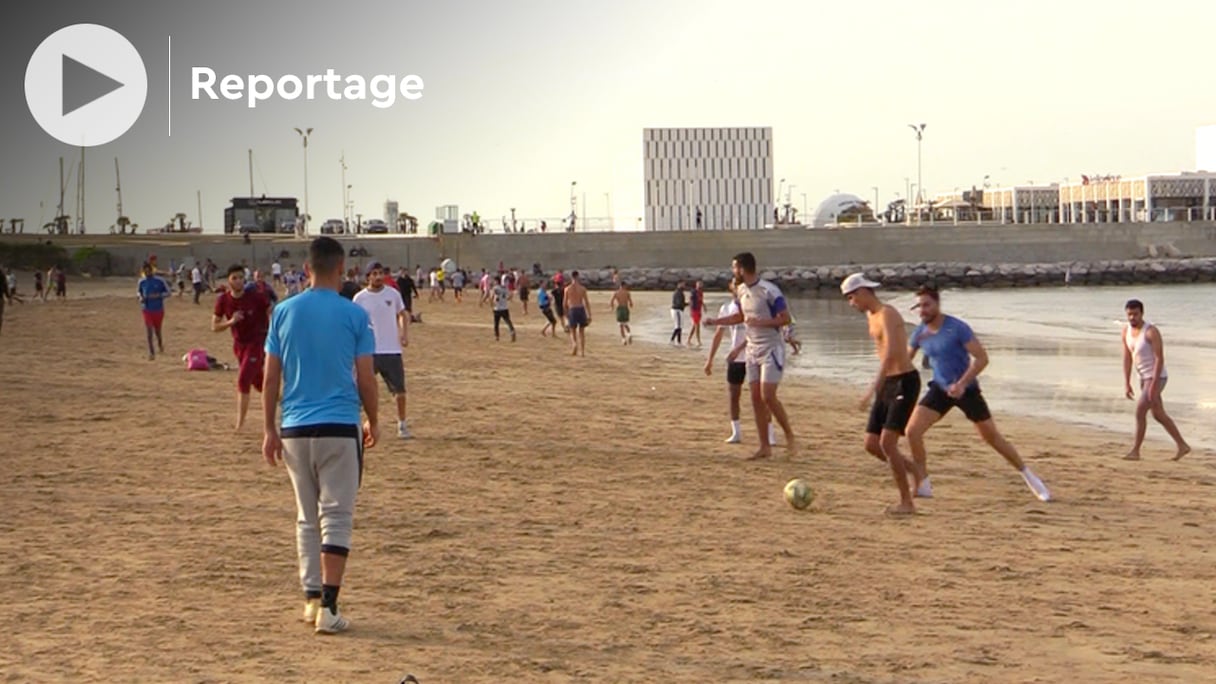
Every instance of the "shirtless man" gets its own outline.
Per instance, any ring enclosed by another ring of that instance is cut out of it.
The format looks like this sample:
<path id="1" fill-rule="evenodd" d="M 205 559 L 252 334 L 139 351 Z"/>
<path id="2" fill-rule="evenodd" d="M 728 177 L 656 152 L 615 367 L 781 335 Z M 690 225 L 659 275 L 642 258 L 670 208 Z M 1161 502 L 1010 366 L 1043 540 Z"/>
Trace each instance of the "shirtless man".
<path id="1" fill-rule="evenodd" d="M 858 273 L 847 277 L 841 284 L 841 291 L 853 308 L 866 314 L 869 334 L 874 341 L 880 364 L 875 380 L 860 402 L 862 410 L 873 396 L 865 438 L 865 449 L 874 456 L 889 463 L 900 495 L 900 503 L 888 506 L 887 514 L 904 515 L 915 513 L 909 474 L 915 478 L 917 488 L 925 475 L 900 452 L 898 444 L 917 401 L 920 388 L 920 377 L 911 360 L 904 321 L 896 309 L 879 301 L 873 290 L 881 285 Z"/>
<path id="2" fill-rule="evenodd" d="M 736 291 L 738 311 L 724 317 L 706 317 L 703 324 L 711 326 L 730 326 L 742 323 L 745 327 L 745 350 L 735 349 L 728 355 L 728 362 L 734 362 L 742 352 L 746 361 L 746 378 L 749 384 L 760 447 L 749 459 L 753 460 L 771 457 L 772 444 L 769 428 L 770 420 L 775 419 L 785 433 L 787 455 L 794 455 L 797 449 L 795 437 L 783 405 L 777 397 L 777 390 L 785 367 L 785 349 L 779 328 L 789 322 L 789 311 L 781 290 L 774 284 L 758 277 L 756 259 L 752 253 L 744 252 L 735 256 L 732 265 L 733 275 L 737 282 Z"/>
<path id="3" fill-rule="evenodd" d="M 968 324 L 961 319 L 946 315 L 940 310 L 940 293 L 934 288 L 925 286 L 917 292 L 918 301 L 914 308 L 918 309 L 922 323 L 912 333 L 909 345 L 909 355 L 913 360 L 918 350 L 923 352 L 933 371 L 933 377 L 925 394 L 913 412 L 907 428 L 907 438 L 917 470 L 925 475 L 917 487 L 916 497 L 932 497 L 932 491 L 927 469 L 927 457 L 924 442 L 924 434 L 956 405 L 974 425 L 979 436 L 1021 474 L 1024 481 L 1038 499 L 1045 502 L 1052 499 L 1048 488 L 1023 462 L 1015 447 L 1005 439 L 996 426 L 980 388 L 978 377 L 988 364 L 987 352 Z"/>
<path id="4" fill-rule="evenodd" d="M 1144 307 L 1141 301 L 1133 299 L 1126 302 L 1125 311 L 1128 323 L 1123 333 L 1123 366 L 1125 382 L 1125 396 L 1131 401 L 1135 396 L 1131 382 L 1131 371 L 1134 366 L 1139 378 L 1140 396 L 1136 406 L 1136 431 L 1132 448 L 1124 458 L 1128 460 L 1138 460 L 1147 427 L 1147 414 L 1151 411 L 1153 416 L 1166 430 L 1177 446 L 1177 451 L 1173 460 L 1179 460 L 1190 452 L 1191 448 L 1183 438 L 1174 422 L 1164 409 L 1161 394 L 1168 380 L 1164 361 L 1163 340 L 1156 326 L 1144 320 Z"/>
<path id="5" fill-rule="evenodd" d="M 630 312 L 633 305 L 631 294 L 626 284 L 618 279 L 618 288 L 614 293 L 610 302 L 610 309 L 614 310 L 616 321 L 618 322 L 622 345 L 631 344 Z"/>
<path id="6" fill-rule="evenodd" d="M 570 284 L 565 287 L 563 300 L 567 309 L 570 332 L 572 343 L 572 355 L 585 355 L 585 328 L 592 322 L 587 290 L 580 282 L 578 271 L 573 271 L 570 275 Z"/>

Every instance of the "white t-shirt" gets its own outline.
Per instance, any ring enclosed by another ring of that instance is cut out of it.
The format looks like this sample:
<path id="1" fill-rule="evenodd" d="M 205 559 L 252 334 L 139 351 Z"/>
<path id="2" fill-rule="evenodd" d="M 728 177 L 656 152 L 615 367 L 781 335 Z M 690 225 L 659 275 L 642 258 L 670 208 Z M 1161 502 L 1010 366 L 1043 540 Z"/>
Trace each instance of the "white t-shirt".
<path id="1" fill-rule="evenodd" d="M 399 292 L 391 287 L 383 286 L 379 292 L 364 288 L 354 296 L 353 302 L 361 307 L 368 313 L 375 340 L 374 354 L 402 354 L 398 332 L 397 315 L 405 310 L 404 303 Z"/>
<path id="2" fill-rule="evenodd" d="M 727 332 L 729 335 L 729 345 L 727 353 L 742 344 L 745 339 L 745 327 L 742 323 L 731 326 L 727 326 Z M 721 306 L 718 312 L 718 318 L 724 318 L 732 316 L 739 312 L 738 304 L 733 300 L 731 300 Z"/>
<path id="3" fill-rule="evenodd" d="M 736 290 L 738 297 L 738 304 L 745 317 L 772 318 L 787 308 L 781 289 L 769 281 L 760 279 L 750 286 L 745 283 L 740 283 Z M 776 328 L 752 327 L 744 325 L 746 339 L 748 344 L 747 355 L 749 362 L 756 362 L 775 350 L 784 351 L 784 343 L 780 330 Z"/>
<path id="4" fill-rule="evenodd" d="M 438 277 L 437 272 L 431 271 L 429 274 L 430 288 L 438 288 Z"/>
<path id="5" fill-rule="evenodd" d="M 493 307 L 495 311 L 505 311 L 509 309 L 509 303 L 510 293 L 507 287 L 501 284 L 494 287 L 492 292 L 493 300 Z"/>
<path id="6" fill-rule="evenodd" d="M 200 284 L 202 281 L 202 274 L 199 268 L 196 265 L 191 271 L 191 275 L 192 283 L 196 284 Z"/>
<path id="7" fill-rule="evenodd" d="M 274 262 L 272 265 L 272 275 L 277 276 L 282 276 L 282 270 L 281 266 L 279 262 Z"/>

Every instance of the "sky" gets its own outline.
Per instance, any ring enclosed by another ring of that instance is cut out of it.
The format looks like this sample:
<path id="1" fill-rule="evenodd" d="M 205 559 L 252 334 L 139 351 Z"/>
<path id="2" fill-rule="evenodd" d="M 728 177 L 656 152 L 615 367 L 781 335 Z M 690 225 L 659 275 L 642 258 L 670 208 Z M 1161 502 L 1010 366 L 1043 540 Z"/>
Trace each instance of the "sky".
<path id="1" fill-rule="evenodd" d="M 107 233 L 116 216 L 114 157 L 120 159 L 124 212 L 144 228 L 162 225 L 177 211 L 198 223 L 196 192 L 202 192 L 202 224 L 208 232 L 221 230 L 224 206 L 249 192 L 248 149 L 254 150 L 254 193 L 304 198 L 304 152 L 294 127 L 310 128 L 308 204 L 315 223 L 342 216 L 342 157 L 356 212 L 381 218 L 386 198 L 427 223 L 441 204 L 487 217 L 554 218 L 567 214 L 572 180 L 583 216 L 612 218 L 620 228 L 634 228 L 643 206 L 642 129 L 648 127 L 768 126 L 774 130 L 774 173 L 800 210 L 840 190 L 886 204 L 917 181 L 917 143 L 907 124 L 925 122 L 922 180 L 928 194 L 981 185 L 1061 182 L 1067 176 L 1193 171 L 1197 127 L 1216 122 L 1209 27 L 1216 25 L 1216 2 L 1191 0 L 1142 3 L 1026 0 L 1004 3 L 947 0 L 826 2 L 753 0 L 410 2 L 393 0 L 164 2 L 4 3 L 0 21 L 8 30 L 0 49 L 0 84 L 15 95 L 0 102 L 0 218 L 25 217 L 28 232 L 53 216 L 58 199 L 58 157 L 72 168 L 80 153 L 39 129 L 21 93 L 30 54 L 47 35 L 68 24 L 88 22 L 109 26 L 126 36 L 140 52 L 148 71 L 148 103 L 126 135 L 86 151 L 87 230 Z M 191 100 L 190 69 L 200 65 L 224 74 L 306 74 L 417 75 L 424 81 L 423 98 L 379 110 L 366 101 L 271 101 L 250 110 L 243 102 Z M 67 195 L 73 213 L 74 175 Z"/>

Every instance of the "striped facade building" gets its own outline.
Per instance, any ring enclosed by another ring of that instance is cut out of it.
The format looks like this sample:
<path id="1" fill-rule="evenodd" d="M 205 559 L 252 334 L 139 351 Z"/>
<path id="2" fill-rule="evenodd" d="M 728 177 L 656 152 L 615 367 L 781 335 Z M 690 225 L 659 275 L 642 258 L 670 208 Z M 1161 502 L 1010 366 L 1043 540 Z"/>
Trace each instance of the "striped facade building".
<path id="1" fill-rule="evenodd" d="M 760 229 L 771 220 L 774 208 L 772 128 L 767 127 L 745 128 L 649 128 L 643 130 L 645 201 L 645 230 L 652 231 Z"/>

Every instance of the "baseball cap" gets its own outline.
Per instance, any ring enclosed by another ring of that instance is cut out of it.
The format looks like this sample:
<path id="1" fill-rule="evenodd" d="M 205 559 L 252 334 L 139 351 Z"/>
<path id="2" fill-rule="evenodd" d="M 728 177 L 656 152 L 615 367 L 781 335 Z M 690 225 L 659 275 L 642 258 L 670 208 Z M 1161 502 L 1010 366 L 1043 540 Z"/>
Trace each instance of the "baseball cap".
<path id="1" fill-rule="evenodd" d="M 366 276 L 370 275 L 373 270 L 385 270 L 380 262 L 376 261 L 373 261 L 366 266 L 364 271 Z"/>
<path id="2" fill-rule="evenodd" d="M 874 289 L 880 287 L 880 283 L 875 282 L 868 279 L 861 273 L 854 273 L 845 278 L 840 287 L 842 294 L 847 296 L 859 289 L 866 288 Z"/>

